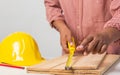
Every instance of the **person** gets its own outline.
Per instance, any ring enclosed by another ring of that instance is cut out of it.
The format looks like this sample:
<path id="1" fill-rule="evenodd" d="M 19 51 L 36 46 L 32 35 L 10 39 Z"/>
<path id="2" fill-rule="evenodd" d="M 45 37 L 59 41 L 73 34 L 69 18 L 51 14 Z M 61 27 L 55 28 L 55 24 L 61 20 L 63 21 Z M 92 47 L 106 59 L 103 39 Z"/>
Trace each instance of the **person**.
<path id="1" fill-rule="evenodd" d="M 76 45 L 76 53 L 82 53 L 85 55 L 90 53 L 97 54 L 95 53 L 100 53 L 101 54 L 105 52 L 109 53 L 120 54 L 120 0 L 44 0 L 46 11 L 47 19 L 51 26 L 57 30 L 60 34 L 60 40 L 62 48 L 64 53 L 68 53 L 69 51 L 66 43 L 69 42 L 72 44 L 71 38 L 74 37 Z"/>

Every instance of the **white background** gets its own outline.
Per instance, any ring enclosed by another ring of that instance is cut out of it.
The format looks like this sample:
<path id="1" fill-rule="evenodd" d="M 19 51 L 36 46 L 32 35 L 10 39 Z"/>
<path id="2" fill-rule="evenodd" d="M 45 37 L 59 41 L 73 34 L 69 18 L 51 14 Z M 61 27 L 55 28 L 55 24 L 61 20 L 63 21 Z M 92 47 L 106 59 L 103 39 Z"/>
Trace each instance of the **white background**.
<path id="1" fill-rule="evenodd" d="M 39 46 L 40 51 L 43 57 L 46 58 L 51 58 L 61 55 L 61 47 L 59 41 L 59 34 L 55 29 L 51 28 L 46 18 L 45 6 L 44 5 L 44 0 L 0 0 L 0 41 L 2 41 L 2 39 L 3 39 L 8 35 L 14 32 L 21 31 L 28 33 L 34 37 Z"/>
<path id="2" fill-rule="evenodd" d="M 43 57 L 46 58 L 53 58 L 61 55 L 61 49 L 59 41 L 59 34 L 56 30 L 52 29 L 46 19 L 45 9 L 44 4 L 44 0 L 0 0 L 0 41 L 6 37 L 8 35 L 14 32 L 21 31 L 31 34 L 35 39 L 39 46 L 40 51 Z M 33 74 L 27 74 L 26 71 L 22 70 L 13 69 L 5 67 L 0 67 L 0 75 L 35 75 Z M 119 75 L 120 73 L 120 64 L 117 64 L 115 68 L 114 66 L 111 70 L 104 75 Z M 36 75 L 38 75 L 37 73 Z"/>

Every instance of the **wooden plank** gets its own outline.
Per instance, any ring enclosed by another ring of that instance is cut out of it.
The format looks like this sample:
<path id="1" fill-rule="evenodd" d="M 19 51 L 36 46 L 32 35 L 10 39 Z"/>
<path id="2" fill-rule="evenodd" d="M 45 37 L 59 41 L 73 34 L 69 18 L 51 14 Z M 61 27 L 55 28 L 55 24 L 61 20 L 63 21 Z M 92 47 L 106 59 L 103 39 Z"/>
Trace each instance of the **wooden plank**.
<path id="1" fill-rule="evenodd" d="M 33 71 L 27 71 L 27 73 L 38 74 L 44 74 L 57 75 L 97 75 L 95 74 L 88 74 L 90 73 L 86 74 L 88 73 L 84 74 L 79 74 L 75 73 L 77 74 L 72 73 L 68 73 L 60 72 L 62 73 L 56 72 L 45 72 Z"/>
<path id="2" fill-rule="evenodd" d="M 38 71 L 36 70 L 41 71 L 48 71 L 52 68 L 58 65 L 65 63 L 67 60 L 67 58 L 65 58 L 69 55 L 65 55 L 63 56 L 62 56 L 55 58 L 51 60 L 48 60 L 39 64 L 33 66 L 27 67 L 27 70 L 33 70 Z"/>
<path id="3" fill-rule="evenodd" d="M 49 71 L 54 72 L 58 72 L 58 71 L 60 72 L 64 72 L 67 73 L 65 72 L 69 73 L 67 72 L 72 73 L 72 70 L 65 70 L 65 68 L 66 62 L 62 64 L 54 67 L 50 70 Z M 84 56 L 82 55 L 78 55 L 80 56 L 74 56 L 72 59 L 72 64 L 70 65 L 74 65 L 80 57 Z"/>
<path id="4" fill-rule="evenodd" d="M 78 60 L 72 67 L 74 69 L 80 69 L 78 70 L 83 69 L 81 70 L 88 69 L 97 69 L 101 62 L 104 58 L 104 56 L 107 54 L 105 53 L 103 54 L 90 54 L 86 56 L 83 56 L 80 58 Z"/>
<path id="5" fill-rule="evenodd" d="M 80 69 L 84 68 L 83 69 L 87 68 L 86 69 L 88 68 L 89 69 L 96 69 L 99 65 L 101 61 L 105 55 L 106 54 L 102 54 L 100 55 L 96 54 L 94 55 L 90 54 L 86 56 L 80 55 L 78 56 L 74 56 L 72 59 L 72 68 L 74 69 L 79 69 L 80 68 Z M 67 71 L 64 69 L 68 56 L 69 55 L 66 55 L 59 57 L 52 60 L 47 61 L 37 65 L 30 67 L 26 68 L 29 70 L 33 70 L 46 71 Z M 77 65 L 73 65 L 76 64 L 77 63 Z M 79 68 L 78 68 L 78 66 L 79 64 Z M 80 61 L 80 65 L 79 63 Z M 98 61 L 95 61 L 96 60 Z M 62 64 L 64 65 L 61 65 Z"/>
<path id="6" fill-rule="evenodd" d="M 84 55 L 74 56 L 72 60 L 72 69 L 79 69 L 79 70 L 82 69 L 83 70 L 83 69 L 96 69 L 99 66 L 100 63 L 103 59 L 104 58 L 105 54 L 101 54 L 100 56 L 99 54 L 95 54 L 93 55 L 93 54 L 90 54 L 88 56 L 83 56 Z M 48 70 L 53 72 L 53 71 L 59 71 L 59 72 L 68 72 L 68 70 L 66 70 L 64 68 L 65 67 L 65 63 L 58 66 L 52 68 L 52 69 Z M 91 61 L 90 58 L 92 58 Z M 98 58 L 97 57 L 98 57 Z M 96 59 L 97 58 L 97 59 Z M 80 61 L 81 60 L 81 61 Z M 90 60 L 90 61 L 89 60 Z M 95 61 L 96 60 L 96 61 Z M 76 65 L 77 64 L 77 65 Z M 80 68 L 80 69 L 79 69 Z"/>
<path id="7" fill-rule="evenodd" d="M 107 54 L 104 60 L 101 64 L 98 69 L 94 70 L 89 69 L 91 70 L 75 70 L 74 73 L 81 74 L 87 74 L 85 73 L 89 74 L 92 73 L 90 74 L 100 75 L 104 74 L 116 61 L 120 58 L 120 55 Z"/>
<path id="8" fill-rule="evenodd" d="M 29 72 L 34 71 L 49 72 L 48 71 L 51 73 L 55 72 L 53 73 L 60 71 L 58 72 L 68 73 L 72 73 L 72 70 L 65 70 L 66 60 L 67 62 L 68 55 L 64 55 L 64 56 L 59 57 L 52 60 L 47 61 L 40 64 L 35 65 L 33 66 L 27 67 L 27 70 L 28 72 L 31 71 Z M 77 58 L 78 58 L 82 56 L 83 55 L 79 55 L 79 57 L 78 56 L 74 56 L 72 59 L 72 64 L 74 64 L 76 62 Z"/>
<path id="9" fill-rule="evenodd" d="M 106 56 L 104 60 L 101 64 L 98 69 L 94 70 L 89 69 L 91 70 L 72 70 L 71 72 L 67 72 L 61 71 L 63 72 L 53 71 L 41 71 L 37 70 L 31 71 L 33 70 L 28 70 L 28 73 L 38 73 L 51 74 L 56 74 L 69 75 L 74 75 L 72 74 L 77 75 L 101 75 L 111 67 L 113 63 L 114 64 L 120 57 L 120 55 L 114 55 L 110 54 L 106 55 Z M 112 60 L 111 61 L 111 59 L 112 59 Z M 63 64 L 62 63 L 62 65 L 63 65 Z"/>
<path id="10" fill-rule="evenodd" d="M 47 61 L 37 65 L 33 66 L 27 68 L 28 71 L 35 71 L 48 72 L 48 71 L 51 72 L 59 72 L 57 71 L 61 72 L 68 73 L 73 73 L 73 71 L 71 70 L 66 70 L 64 69 L 65 67 L 66 62 L 68 57 L 68 55 L 64 55 L 64 56 L 56 58 L 52 60 Z M 90 68 L 91 66 L 91 65 L 95 64 L 95 66 L 92 66 L 94 68 L 91 69 L 95 68 L 94 69 L 98 67 L 100 63 L 98 62 L 101 62 L 102 58 L 106 55 L 104 54 L 100 55 L 96 54 L 94 55 L 90 54 L 86 56 L 81 55 L 77 56 L 74 56 L 72 59 L 72 67 L 75 66 L 73 65 L 77 63 L 75 62 L 82 62 L 81 65 L 82 63 L 85 67 L 86 69 L 86 64 L 88 64 L 88 59 L 92 58 L 94 58 L 94 62 L 93 63 L 93 59 L 92 59 L 89 61 L 89 65 L 87 66 L 89 70 L 89 66 Z M 95 58 L 97 58 L 97 61 L 95 61 Z M 79 68 L 82 66 L 82 67 L 84 66 L 80 65 Z"/>

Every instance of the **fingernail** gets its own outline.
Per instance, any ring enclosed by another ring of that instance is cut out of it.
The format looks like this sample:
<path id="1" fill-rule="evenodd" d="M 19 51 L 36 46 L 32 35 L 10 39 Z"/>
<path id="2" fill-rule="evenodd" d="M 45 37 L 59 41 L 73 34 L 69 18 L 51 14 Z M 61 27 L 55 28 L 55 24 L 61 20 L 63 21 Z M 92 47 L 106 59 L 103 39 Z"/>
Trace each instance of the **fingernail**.
<path id="1" fill-rule="evenodd" d="M 73 44 L 73 42 L 70 42 L 71 47 Z"/>
<path id="2" fill-rule="evenodd" d="M 82 45 L 80 45 L 79 48 L 83 49 L 85 47 Z"/>
<path id="3" fill-rule="evenodd" d="M 83 49 L 84 48 L 83 45 L 81 45 L 76 48 L 78 49 Z"/>
<path id="4" fill-rule="evenodd" d="M 86 56 L 87 54 L 87 52 L 84 52 L 83 55 Z"/>

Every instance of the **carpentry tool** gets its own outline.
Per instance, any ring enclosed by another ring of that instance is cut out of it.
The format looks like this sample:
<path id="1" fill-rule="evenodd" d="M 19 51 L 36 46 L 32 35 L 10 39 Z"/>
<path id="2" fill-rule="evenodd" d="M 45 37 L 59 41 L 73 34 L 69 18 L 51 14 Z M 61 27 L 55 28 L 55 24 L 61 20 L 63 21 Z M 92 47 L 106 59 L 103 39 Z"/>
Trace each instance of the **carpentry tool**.
<path id="1" fill-rule="evenodd" d="M 20 66 L 16 66 L 5 63 L 0 63 L 0 66 L 8 67 L 12 68 L 21 69 L 25 69 L 25 67 Z"/>
<path id="2" fill-rule="evenodd" d="M 72 43 L 68 42 L 69 55 L 66 63 L 65 70 L 70 70 L 71 68 L 72 58 L 74 54 L 75 50 L 75 45 L 74 38 L 72 38 Z"/>

